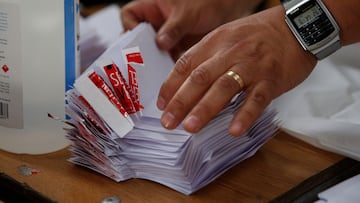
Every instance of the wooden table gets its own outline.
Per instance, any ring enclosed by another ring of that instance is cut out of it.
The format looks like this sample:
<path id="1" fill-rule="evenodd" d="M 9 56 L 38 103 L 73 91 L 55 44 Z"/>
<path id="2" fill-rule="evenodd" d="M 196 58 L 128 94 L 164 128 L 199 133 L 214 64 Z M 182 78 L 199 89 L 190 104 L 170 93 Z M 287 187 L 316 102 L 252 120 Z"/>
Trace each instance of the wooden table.
<path id="1" fill-rule="evenodd" d="M 138 179 L 133 179 L 123 182 L 117 183 L 106 177 L 81 167 L 71 164 L 67 160 L 71 155 L 67 149 L 44 155 L 19 155 L 0 151 L 0 172 L 5 173 L 20 182 L 25 183 L 37 191 L 53 200 L 63 203 L 73 203 L 77 202 L 96 203 L 109 196 L 118 196 L 124 203 L 149 202 L 159 203 L 166 202 L 224 202 L 228 203 L 235 202 L 267 202 L 282 194 L 311 176 L 314 175 L 344 158 L 343 157 L 311 146 L 284 133 L 280 132 L 260 149 L 254 156 L 238 164 L 212 183 L 192 195 L 187 196 L 154 182 Z M 37 175 L 26 176 L 20 175 L 18 169 L 22 164 L 40 171 Z"/>

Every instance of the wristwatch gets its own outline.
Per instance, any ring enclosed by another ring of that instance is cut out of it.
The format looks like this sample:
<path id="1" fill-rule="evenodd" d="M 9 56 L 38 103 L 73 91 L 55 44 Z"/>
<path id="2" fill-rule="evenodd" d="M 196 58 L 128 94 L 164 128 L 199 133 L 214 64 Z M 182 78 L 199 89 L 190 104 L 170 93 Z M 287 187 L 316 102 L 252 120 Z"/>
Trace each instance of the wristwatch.
<path id="1" fill-rule="evenodd" d="M 309 51 L 313 54 L 320 60 L 326 57 L 331 54 L 337 50 L 341 47 L 339 33 L 340 29 L 330 12 L 322 2 L 321 0 L 281 0 L 286 12 L 285 20 L 290 29 L 295 36 L 298 41 L 305 50 Z"/>

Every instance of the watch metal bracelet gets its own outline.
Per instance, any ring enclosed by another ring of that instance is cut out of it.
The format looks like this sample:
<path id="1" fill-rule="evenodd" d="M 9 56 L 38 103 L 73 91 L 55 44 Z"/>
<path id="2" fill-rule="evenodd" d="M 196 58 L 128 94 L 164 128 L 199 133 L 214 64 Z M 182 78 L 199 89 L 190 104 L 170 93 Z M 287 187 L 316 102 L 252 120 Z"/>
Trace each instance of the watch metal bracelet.
<path id="1" fill-rule="evenodd" d="M 304 0 L 280 0 L 280 1 L 283 5 L 285 9 L 286 10 L 287 10 L 293 7 L 297 4 L 303 1 Z"/>
<path id="2" fill-rule="evenodd" d="M 314 53 L 316 57 L 319 61 L 320 60 L 325 58 L 334 52 L 341 48 L 341 45 L 339 36 L 337 36 L 328 46 L 317 52 L 315 51 L 317 50 L 312 51 L 313 55 Z"/>

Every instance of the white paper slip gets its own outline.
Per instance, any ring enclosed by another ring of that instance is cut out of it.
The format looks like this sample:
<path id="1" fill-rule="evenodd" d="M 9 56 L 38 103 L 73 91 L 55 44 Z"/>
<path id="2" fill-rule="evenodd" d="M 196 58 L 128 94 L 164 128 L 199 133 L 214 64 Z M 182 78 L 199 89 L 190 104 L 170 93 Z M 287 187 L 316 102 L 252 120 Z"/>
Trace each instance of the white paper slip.
<path id="1" fill-rule="evenodd" d="M 107 95 L 103 92 L 107 91 L 101 87 L 97 86 L 90 78 L 93 74 L 97 74 L 93 71 L 86 71 L 81 77 L 77 79 L 74 86 L 78 91 L 90 104 L 93 108 L 98 114 L 110 127 L 116 133 L 121 137 L 125 136 L 129 132 L 130 132 L 134 125 L 132 121 L 129 116 L 123 108 L 120 103 L 112 102 L 112 101 L 116 100 L 114 95 Z M 110 96 L 113 100 L 109 99 Z"/>
<path id="2" fill-rule="evenodd" d="M 119 37 L 75 82 L 74 88 L 67 92 L 67 111 L 74 128 L 67 129 L 67 137 L 72 143 L 71 151 L 74 156 L 68 161 L 89 168 L 116 181 L 122 181 L 132 178 L 138 178 L 147 179 L 167 186 L 184 194 L 191 194 L 210 183 L 233 166 L 249 157 L 253 156 L 260 147 L 269 140 L 278 128 L 275 119 L 275 112 L 267 108 L 251 129 L 242 136 L 234 137 L 228 134 L 228 127 L 234 115 L 244 100 L 244 93 L 239 94 L 204 128 L 198 134 L 191 134 L 185 131 L 181 126 L 174 130 L 168 130 L 162 127 L 160 120 L 162 112 L 156 108 L 156 101 L 159 89 L 174 64 L 169 54 L 161 50 L 156 46 L 155 39 L 156 33 L 150 24 L 142 23 L 132 30 Z"/>

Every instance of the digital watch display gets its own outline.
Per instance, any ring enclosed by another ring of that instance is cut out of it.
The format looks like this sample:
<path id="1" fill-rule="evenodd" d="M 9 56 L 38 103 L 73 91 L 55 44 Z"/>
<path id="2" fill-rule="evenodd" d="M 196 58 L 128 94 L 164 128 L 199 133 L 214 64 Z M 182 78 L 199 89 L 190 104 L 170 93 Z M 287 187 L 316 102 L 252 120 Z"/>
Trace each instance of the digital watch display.
<path id="1" fill-rule="evenodd" d="M 285 20 L 291 30 L 297 39 L 304 49 L 311 52 L 319 59 L 324 58 L 332 53 L 341 47 L 340 43 L 339 32 L 339 28 L 336 22 L 324 4 L 319 0 L 281 0 L 284 6 L 286 11 L 286 15 Z"/>

